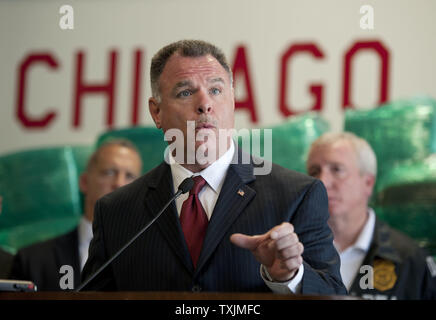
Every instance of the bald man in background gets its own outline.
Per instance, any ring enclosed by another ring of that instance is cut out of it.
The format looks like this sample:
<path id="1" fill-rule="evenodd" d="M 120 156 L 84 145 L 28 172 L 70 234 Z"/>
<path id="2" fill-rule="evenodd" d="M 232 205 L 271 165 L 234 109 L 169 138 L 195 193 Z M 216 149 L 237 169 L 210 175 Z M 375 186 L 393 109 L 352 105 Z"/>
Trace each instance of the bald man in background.
<path id="1" fill-rule="evenodd" d="M 89 244 L 92 238 L 92 223 L 94 216 L 94 205 L 99 198 L 133 181 L 141 174 L 142 162 L 139 154 L 133 144 L 126 140 L 119 139 L 105 142 L 92 154 L 88 162 L 86 170 L 80 177 L 79 184 L 84 196 L 84 213 L 77 228 L 65 234 L 46 241 L 34 244 L 18 251 L 13 262 L 10 279 L 27 280 L 33 281 L 37 285 L 38 291 L 56 291 L 61 290 L 59 282 L 61 277 L 60 270 L 61 266 L 66 265 L 72 266 L 74 271 L 74 288 L 79 285 L 81 271 L 87 259 Z"/>

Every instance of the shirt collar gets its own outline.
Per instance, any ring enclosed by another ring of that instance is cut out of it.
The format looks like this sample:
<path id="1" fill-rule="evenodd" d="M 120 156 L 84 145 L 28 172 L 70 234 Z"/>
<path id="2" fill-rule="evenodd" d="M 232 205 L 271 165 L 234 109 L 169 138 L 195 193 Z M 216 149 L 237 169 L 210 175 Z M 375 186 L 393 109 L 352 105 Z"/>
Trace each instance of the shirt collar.
<path id="1" fill-rule="evenodd" d="M 185 178 L 193 176 L 201 175 L 206 181 L 209 186 L 217 193 L 219 193 L 225 178 L 228 169 L 234 156 L 235 150 L 234 141 L 230 146 L 230 147 L 221 157 L 206 168 L 198 173 L 194 173 L 177 163 L 172 156 L 171 153 L 168 153 L 169 161 L 173 178 L 175 190 L 177 189 L 180 184 Z"/>
<path id="2" fill-rule="evenodd" d="M 78 230 L 79 244 L 82 243 L 89 243 L 92 239 L 93 235 L 92 226 L 92 222 L 91 222 L 83 215 L 79 221 Z"/>
<path id="3" fill-rule="evenodd" d="M 374 230 L 375 222 L 375 214 L 372 208 L 368 208 L 368 218 L 359 236 L 356 241 L 352 247 L 355 248 L 360 249 L 366 252 L 368 251 L 372 240 Z"/>

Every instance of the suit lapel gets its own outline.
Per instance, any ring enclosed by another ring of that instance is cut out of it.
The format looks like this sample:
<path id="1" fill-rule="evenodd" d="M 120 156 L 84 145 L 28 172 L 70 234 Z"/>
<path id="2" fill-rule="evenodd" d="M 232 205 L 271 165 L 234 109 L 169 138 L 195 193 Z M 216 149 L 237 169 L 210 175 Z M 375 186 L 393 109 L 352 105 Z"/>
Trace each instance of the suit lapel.
<path id="1" fill-rule="evenodd" d="M 253 189 L 246 185 L 248 183 L 256 179 L 253 173 L 253 168 L 251 164 L 231 164 L 229 169 L 209 223 L 203 246 L 199 259 L 196 273 L 200 270 L 225 235 L 227 231 L 248 204 L 252 200 L 256 193 Z M 239 159 L 241 159 L 241 152 L 238 150 L 239 155 Z"/>
<path id="2" fill-rule="evenodd" d="M 190 272 L 193 273 L 193 267 L 188 249 L 185 243 L 174 200 L 156 221 L 155 221 L 164 237 L 176 255 Z M 146 211 L 150 220 L 161 210 L 174 194 L 172 176 L 170 166 L 163 162 L 157 169 L 157 170 L 149 185 L 149 189 L 146 195 L 145 200 Z"/>

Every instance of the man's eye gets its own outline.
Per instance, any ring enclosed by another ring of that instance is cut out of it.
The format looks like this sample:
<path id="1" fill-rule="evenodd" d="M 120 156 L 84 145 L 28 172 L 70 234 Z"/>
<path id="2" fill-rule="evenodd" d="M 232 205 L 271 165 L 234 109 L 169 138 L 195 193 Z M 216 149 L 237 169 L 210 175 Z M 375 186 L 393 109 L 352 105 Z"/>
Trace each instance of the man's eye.
<path id="1" fill-rule="evenodd" d="M 113 169 L 107 169 L 103 171 L 103 175 L 107 176 L 111 176 L 115 175 L 116 171 Z"/>
<path id="2" fill-rule="evenodd" d="M 316 178 L 317 177 L 319 176 L 319 170 L 315 169 L 309 169 L 308 172 L 309 175 Z"/>
<path id="3" fill-rule="evenodd" d="M 220 94 L 221 92 L 222 91 L 218 88 L 213 88 L 210 90 L 211 94 L 216 95 Z"/>
<path id="4" fill-rule="evenodd" d="M 192 94 L 190 90 L 184 90 L 180 92 L 177 95 L 177 97 L 187 97 L 191 95 Z"/>
<path id="5" fill-rule="evenodd" d="M 332 169 L 331 169 L 334 174 L 341 174 L 345 171 L 343 167 L 341 166 L 333 166 Z"/>
<path id="6" fill-rule="evenodd" d="M 131 173 L 127 173 L 126 176 L 128 180 L 132 181 L 136 179 L 137 177 L 136 175 Z"/>

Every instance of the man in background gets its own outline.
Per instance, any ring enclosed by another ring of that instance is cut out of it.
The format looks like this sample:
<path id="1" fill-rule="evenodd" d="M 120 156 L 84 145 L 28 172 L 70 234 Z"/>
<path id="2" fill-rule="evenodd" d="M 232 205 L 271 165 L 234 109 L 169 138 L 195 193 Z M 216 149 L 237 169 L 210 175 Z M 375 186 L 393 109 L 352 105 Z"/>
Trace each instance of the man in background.
<path id="1" fill-rule="evenodd" d="M 85 171 L 80 177 L 79 184 L 84 196 L 84 213 L 77 227 L 72 231 L 52 239 L 29 246 L 18 251 L 14 259 L 10 278 L 13 279 L 34 281 L 39 291 L 54 291 L 61 290 L 59 282 L 61 276 L 60 269 L 62 265 L 69 265 L 73 267 L 74 273 L 74 288 L 80 283 L 80 274 L 87 259 L 89 244 L 92 238 L 92 223 L 94 215 L 94 205 L 99 198 L 136 179 L 141 173 L 142 164 L 140 156 L 133 144 L 126 140 L 118 139 L 109 141 L 103 144 L 91 155 Z"/>
<path id="2" fill-rule="evenodd" d="M 351 133 L 326 133 L 313 142 L 308 155 L 307 166 L 308 174 L 321 180 L 327 189 L 330 215 L 329 223 L 334 235 L 334 244 L 341 256 L 341 275 L 344 283 L 351 295 L 359 296 L 370 299 L 436 299 L 436 274 L 430 271 L 432 258 L 426 255 L 411 238 L 392 228 L 377 218 L 373 209 L 367 206 L 376 181 L 377 164 L 374 152 L 367 142 Z M 373 279 L 368 279 L 371 269 L 373 273 Z M 363 268 L 361 273 L 361 266 L 368 266 L 371 268 Z"/>
<path id="3" fill-rule="evenodd" d="M 13 255 L 12 255 L 6 251 L 1 248 L 0 249 L 0 279 L 4 279 L 8 277 L 9 275 L 10 270 L 13 258 Z M 3 199 L 0 195 L 0 215 L 2 211 L 2 201 Z"/>

